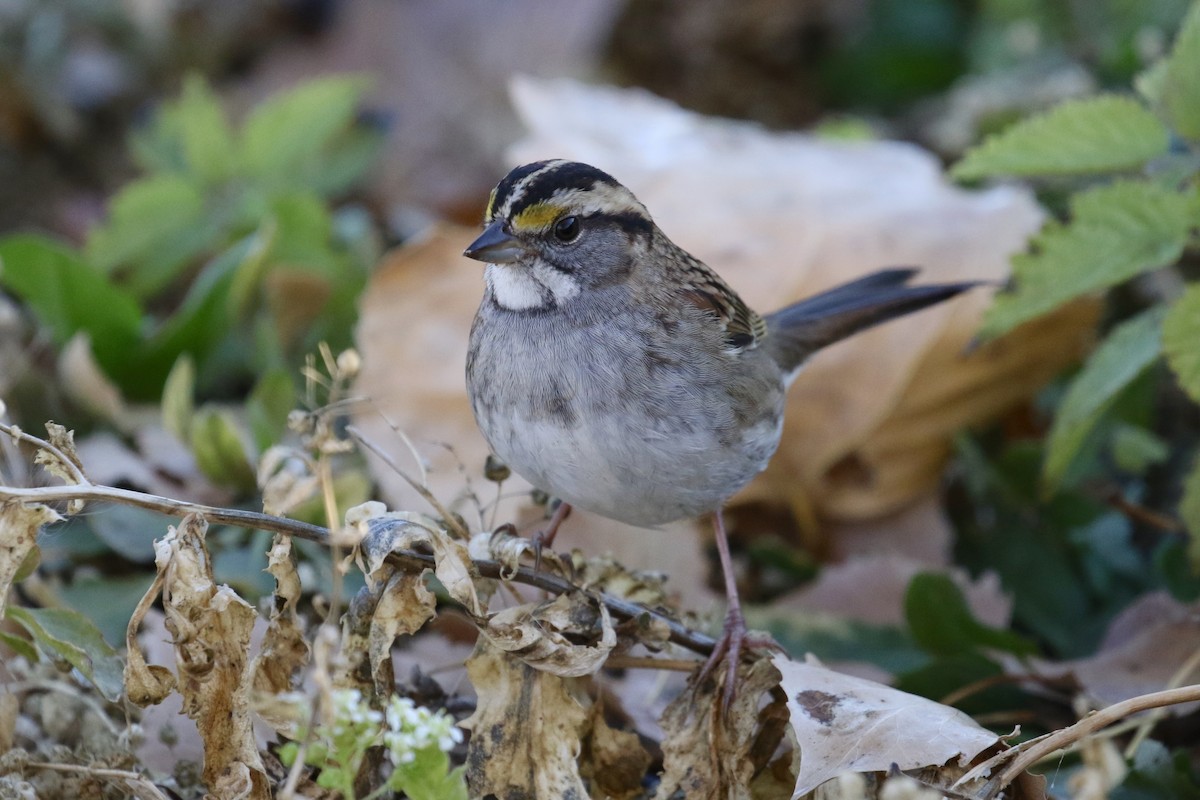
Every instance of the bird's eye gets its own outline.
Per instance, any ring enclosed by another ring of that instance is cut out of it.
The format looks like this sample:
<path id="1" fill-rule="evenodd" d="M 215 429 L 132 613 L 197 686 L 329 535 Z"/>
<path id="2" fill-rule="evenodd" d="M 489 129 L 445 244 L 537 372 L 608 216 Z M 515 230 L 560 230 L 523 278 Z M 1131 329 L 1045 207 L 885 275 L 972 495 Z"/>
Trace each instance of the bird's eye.
<path id="1" fill-rule="evenodd" d="M 578 218 L 574 216 L 567 216 L 558 220 L 555 224 L 553 230 L 554 236 L 561 242 L 568 243 L 573 241 L 578 238 L 580 231 L 580 224 Z"/>

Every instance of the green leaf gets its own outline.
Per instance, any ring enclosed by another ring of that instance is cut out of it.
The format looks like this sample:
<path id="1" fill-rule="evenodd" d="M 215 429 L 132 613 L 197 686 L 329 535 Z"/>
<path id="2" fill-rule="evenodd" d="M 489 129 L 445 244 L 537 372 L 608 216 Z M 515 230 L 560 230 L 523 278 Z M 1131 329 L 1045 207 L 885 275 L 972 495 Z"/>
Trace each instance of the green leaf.
<path id="1" fill-rule="evenodd" d="M 1067 226 L 1051 222 L 1033 239 L 1031 251 L 1012 258 L 1016 290 L 999 295 L 987 313 L 981 335 L 989 339 L 1050 311 L 1079 296 L 1110 287 L 1143 272 L 1177 262 L 1187 240 L 1192 202 L 1189 195 L 1146 182 L 1120 181 L 1075 195 L 1071 202 L 1072 220 Z"/>
<path id="2" fill-rule="evenodd" d="M 1200 402 L 1200 284 L 1192 284 L 1171 307 L 1162 324 L 1162 346 L 1168 362 L 1180 385 L 1194 401 Z M 1200 80 L 1199 72 L 1196 80 Z"/>
<path id="3" fill-rule="evenodd" d="M 232 132 L 222 107 L 202 76 L 192 73 L 185 79 L 182 94 L 174 109 L 177 119 L 178 131 L 182 139 L 182 149 L 186 163 L 191 172 L 204 183 L 215 183 L 229 179 L 237 165 Z"/>
<path id="4" fill-rule="evenodd" d="M 12 650 L 16 654 L 25 658 L 31 663 L 37 663 L 39 660 L 38 652 L 35 646 L 28 640 L 0 630 L 0 643 Z"/>
<path id="5" fill-rule="evenodd" d="M 436 746 L 430 746 L 414 753 L 414 760 L 406 764 L 396 766 L 388 782 L 388 786 L 396 790 L 401 790 L 412 800 L 467 800 L 468 794 L 465 779 L 465 770 L 461 767 L 451 771 L 448 755 Z"/>
<path id="6" fill-rule="evenodd" d="M 853 661 L 871 663 L 894 674 L 916 669 L 929 662 L 929 656 L 921 650 L 907 633 L 897 626 L 877 625 L 838 617 L 828 614 L 798 613 L 793 610 L 776 610 L 765 607 L 746 611 L 752 627 L 768 631 L 789 653 L 811 653 L 823 661 Z"/>
<path id="7" fill-rule="evenodd" d="M 85 617 L 77 612 L 61 609 L 34 609 L 9 607 L 6 617 L 21 625 L 30 633 L 38 647 L 48 653 L 64 659 L 86 677 L 106 699 L 115 702 L 121 697 L 123 690 L 123 662 L 115 650 L 105 641 L 96 627 Z"/>
<path id="8" fill-rule="evenodd" d="M 88 334 L 97 359 L 106 370 L 115 362 L 126 357 L 129 349 L 137 339 L 142 320 L 141 310 L 137 302 L 83 262 L 75 252 L 50 240 L 30 235 L 14 235 L 0 240 L 0 284 L 26 303 L 49 329 L 56 344 L 63 345 L 81 330 Z"/>
<path id="9" fill-rule="evenodd" d="M 1164 314 L 1163 308 L 1153 308 L 1115 328 L 1090 357 L 1084 367 L 1072 382 L 1058 410 L 1048 438 L 1047 453 L 1042 474 L 1043 487 L 1050 492 L 1056 490 L 1070 465 L 1100 418 L 1116 399 L 1120 392 L 1128 386 L 1159 357 L 1161 348 L 1160 328 Z"/>
<path id="10" fill-rule="evenodd" d="M 1182 497 L 1179 506 L 1179 513 L 1191 538 L 1188 550 L 1189 559 L 1195 571 L 1200 571 L 1200 454 L 1195 460 L 1189 473 L 1184 480 Z"/>
<path id="11" fill-rule="evenodd" d="M 190 438 L 191 423 L 194 413 L 195 371 L 195 362 L 186 352 L 179 357 L 168 375 L 163 389 L 161 405 L 164 427 L 182 442 L 188 442 Z"/>
<path id="12" fill-rule="evenodd" d="M 1157 110 L 1161 108 L 1167 78 L 1168 64 L 1167 60 L 1163 59 L 1150 66 L 1134 77 L 1133 84 L 1134 88 L 1151 107 Z"/>
<path id="13" fill-rule="evenodd" d="M 205 408 L 197 412 L 191 432 L 191 446 L 199 469 L 217 484 L 247 491 L 253 489 L 256 484 L 255 474 L 232 416 L 227 412 L 210 408 Z"/>
<path id="14" fill-rule="evenodd" d="M 151 296 L 173 281 L 181 269 L 212 243 L 221 226 L 217 218 L 206 215 L 204 196 L 199 187 L 186 177 L 172 174 L 163 174 L 131 183 L 119 192 L 110 203 L 108 222 L 91 230 L 84 252 L 89 262 L 109 274 L 121 269 L 123 284 L 140 299 Z"/>
<path id="15" fill-rule="evenodd" d="M 1170 455 L 1170 448 L 1167 442 L 1146 428 L 1119 422 L 1115 427 L 1112 440 L 1112 453 L 1114 461 L 1121 470 L 1140 476 L 1150 467 L 1165 462 Z"/>
<path id="16" fill-rule="evenodd" d="M 915 576 L 910 583 L 905 598 L 905 616 L 911 632 L 918 644 L 931 653 L 944 656 L 960 654 L 980 648 L 995 649 L 1022 655 L 1035 653 L 1036 649 L 1030 642 L 1011 632 L 986 626 L 975 619 L 961 590 L 948 576 L 934 573 L 923 573 Z"/>
<path id="17" fill-rule="evenodd" d="M 242 135 L 241 152 L 243 167 L 249 174 L 269 179 L 288 185 L 302 185 L 304 176 L 314 170 L 323 151 L 338 134 L 348 129 L 354 120 L 357 107 L 367 84 L 363 78 L 342 76 L 314 80 L 268 100 L 257 107 L 246 121 Z"/>
<path id="18" fill-rule="evenodd" d="M 298 403 L 297 391 L 289 372 L 283 369 L 273 369 L 263 375 L 252 391 L 246 403 L 247 418 L 256 444 L 260 452 L 277 443 L 285 430 L 288 416 Z"/>
<path id="19" fill-rule="evenodd" d="M 1168 151 L 1169 132 L 1157 118 L 1134 99 L 1115 95 L 1102 95 L 1097 97 L 1067 101 L 1045 113 L 1028 118 L 987 139 L 969 152 L 950 172 L 957 179 L 972 179 L 1001 175 L 1027 176 L 1093 173 L 1132 169 Z"/>
<path id="20" fill-rule="evenodd" d="M 1193 141 L 1200 141 L 1200 3 L 1193 3 L 1192 7 L 1184 21 L 1167 64 L 1167 70 L 1163 88 L 1163 106 L 1169 120 L 1177 132 L 1182 136 Z"/>

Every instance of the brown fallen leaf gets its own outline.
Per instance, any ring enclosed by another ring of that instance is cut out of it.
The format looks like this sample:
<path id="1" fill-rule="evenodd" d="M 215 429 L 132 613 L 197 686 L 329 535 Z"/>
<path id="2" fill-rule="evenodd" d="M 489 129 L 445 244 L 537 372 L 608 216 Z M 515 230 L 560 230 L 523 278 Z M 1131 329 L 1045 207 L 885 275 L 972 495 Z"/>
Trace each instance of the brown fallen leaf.
<path id="1" fill-rule="evenodd" d="M 175 675 L 164 666 L 148 664 L 137 639 L 137 632 L 161 592 L 165 578 L 163 569 L 159 569 L 154 581 L 144 594 L 131 616 L 126 633 L 127 657 L 123 675 L 126 696 L 132 703 L 143 708 L 161 703 L 174 690 L 176 683 Z"/>
<path id="2" fill-rule="evenodd" d="M 782 676 L 781 685 L 786 694 L 791 724 L 800 753 L 800 769 L 792 798 L 796 800 L 844 772 L 887 772 L 894 765 L 902 770 L 947 766 L 953 759 L 957 772 L 947 785 L 962 775 L 962 768 L 981 752 L 997 743 L 999 738 L 956 709 L 879 684 L 826 669 L 813 661 L 798 663 L 778 654 L 771 660 Z"/>
<path id="3" fill-rule="evenodd" d="M 1114 618 L 1096 653 L 1086 658 L 1058 663 L 1038 663 L 1039 672 L 1050 677 L 1073 676 L 1096 707 L 1103 707 L 1145 694 L 1171 688 L 1173 682 L 1195 683 L 1193 675 L 1180 673 L 1200 649 L 1200 604 L 1182 604 L 1164 592 L 1152 592 L 1138 599 Z M 1195 702 L 1165 707 L 1160 713 L 1178 716 L 1192 713 L 1198 707 Z"/>
<path id="4" fill-rule="evenodd" d="M 297 571 L 291 537 L 276 533 L 269 553 L 267 570 L 275 579 L 276 585 L 267 629 L 260 647 L 260 651 L 251 664 L 252 684 L 256 695 L 255 706 L 260 716 L 279 732 L 291 731 L 294 726 L 294 714 L 276 714 L 271 711 L 273 706 L 264 703 L 264 697 L 273 697 L 292 691 L 294 678 L 310 660 L 311 652 L 297 612 L 297 604 L 301 598 L 302 588 Z"/>
<path id="5" fill-rule="evenodd" d="M 269 784 L 252 730 L 251 693 L 252 676 L 248 655 L 251 632 L 257 615 L 253 608 L 227 586 L 216 586 L 204 540 L 208 524 L 199 516 L 189 515 L 155 544 L 156 564 L 162 577 L 163 606 L 176 655 L 179 690 L 183 697 L 183 710 L 195 723 L 204 743 L 203 780 L 216 797 L 240 797 L 263 800 L 270 797 Z"/>
<path id="6" fill-rule="evenodd" d="M 585 798 L 589 797 L 577 763 L 589 717 L 586 696 L 578 680 L 535 669 L 498 649 L 482 636 L 467 663 L 468 677 L 478 694 L 476 711 L 459 725 L 472 731 L 467 753 L 467 779 L 471 797 Z"/>

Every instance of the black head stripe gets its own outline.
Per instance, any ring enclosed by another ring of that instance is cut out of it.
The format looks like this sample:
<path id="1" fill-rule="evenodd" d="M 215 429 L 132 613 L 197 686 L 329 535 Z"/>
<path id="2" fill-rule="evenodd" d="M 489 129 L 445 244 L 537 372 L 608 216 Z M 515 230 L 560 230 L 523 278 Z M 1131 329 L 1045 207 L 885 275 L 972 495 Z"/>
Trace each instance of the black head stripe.
<path id="1" fill-rule="evenodd" d="M 543 161 L 520 166 L 511 171 L 498 185 L 492 205 L 492 219 L 501 214 L 510 218 L 529 206 L 551 199 L 556 192 L 577 189 L 587 190 L 599 183 L 615 186 L 621 186 L 612 176 L 592 166 L 580 162 L 562 161 Z"/>
<path id="2" fill-rule="evenodd" d="M 510 171 L 499 183 L 496 188 L 489 207 L 489 221 L 496 218 L 497 213 L 504 208 L 515 188 L 519 186 L 528 176 L 542 169 L 550 163 L 550 161 L 540 161 L 519 166 Z"/>

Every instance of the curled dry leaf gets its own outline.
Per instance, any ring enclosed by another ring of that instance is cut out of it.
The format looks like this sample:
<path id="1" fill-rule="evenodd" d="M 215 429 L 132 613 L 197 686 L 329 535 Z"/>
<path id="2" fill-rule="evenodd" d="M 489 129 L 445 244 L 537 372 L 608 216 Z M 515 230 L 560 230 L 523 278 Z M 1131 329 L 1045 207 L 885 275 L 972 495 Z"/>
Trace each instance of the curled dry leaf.
<path id="1" fill-rule="evenodd" d="M 501 611 L 489 618 L 481 633 L 499 649 L 515 656 L 536 669 L 564 677 L 578 677 L 592 674 L 600 669 L 618 641 L 607 607 L 586 592 L 570 592 L 545 602 L 518 606 Z M 576 644 L 580 638 L 589 644 Z"/>
<path id="2" fill-rule="evenodd" d="M 893 764 L 902 770 L 948 765 L 957 770 L 946 786 L 962 774 L 961 768 L 982 751 L 996 744 L 1000 739 L 956 709 L 870 681 L 838 673 L 811 662 L 793 662 L 783 655 L 772 658 L 782 677 L 781 685 L 787 696 L 791 724 L 800 753 L 800 765 L 793 800 L 804 795 L 843 772 L 888 771 Z"/>
<path id="3" fill-rule="evenodd" d="M 472 731 L 467 753 L 467 778 L 471 797 L 588 798 L 577 764 L 589 716 L 584 704 L 587 699 L 577 680 L 535 669 L 495 647 L 486 637 L 480 637 L 466 665 L 468 677 L 478 694 L 477 710 L 460 725 Z"/>
<path id="4" fill-rule="evenodd" d="M 7 502 L 0 506 L 0 619 L 4 614 L 7 596 L 12 583 L 36 548 L 38 532 L 42 526 L 63 519 L 56 511 L 42 504 L 24 504 L 16 502 Z"/>
<path id="5" fill-rule="evenodd" d="M 474 585 L 480 578 L 473 565 L 466 544 L 450 537 L 444 527 L 425 515 L 407 512 L 387 512 L 383 504 L 372 501 L 348 510 L 346 514 L 347 527 L 353 526 L 362 532 L 359 549 L 364 574 L 373 579 L 382 568 L 391 553 L 404 550 L 422 549 L 433 552 L 435 560 L 434 573 L 450 595 L 472 614 L 479 615 L 484 612 Z"/>
<path id="6" fill-rule="evenodd" d="M 148 664 L 137 640 L 137 633 L 147 612 L 151 609 L 161 591 L 164 581 L 164 571 L 160 568 L 151 586 L 144 594 L 131 616 L 126 634 L 127 657 L 124 672 L 125 693 L 129 700 L 140 707 L 160 704 L 174 690 L 176 681 L 173 673 L 163 666 Z"/>
<path id="7" fill-rule="evenodd" d="M 248 656 L 251 631 L 256 617 L 254 609 L 227 586 L 216 586 L 204 540 L 208 524 L 198 516 L 190 514 L 156 543 L 156 563 L 163 580 L 162 589 L 166 626 L 172 635 L 184 712 L 195 721 L 204 743 L 203 781 L 214 791 L 234 780 L 238 787 L 237 796 L 265 800 L 270 797 L 269 784 L 252 732 L 251 693 L 252 676 Z"/>
<path id="8" fill-rule="evenodd" d="M 264 701 L 270 697 L 291 691 L 294 675 L 309 662 L 310 648 L 304 635 L 296 609 L 302 591 L 290 536 L 276 533 L 268 557 L 267 571 L 274 577 L 276 585 L 268 626 L 259 652 L 251 665 L 252 683 L 256 695 L 255 705 L 260 715 L 279 732 L 291 731 L 295 715 L 272 713 L 273 705 Z"/>
<path id="9" fill-rule="evenodd" d="M 298 506 L 316 496 L 320 483 L 316 476 L 309 467 L 309 462 L 294 448 L 276 445 L 267 449 L 259 460 L 256 479 L 262 495 L 264 513 L 276 515 L 285 515 Z"/>
<path id="10" fill-rule="evenodd" d="M 664 736 L 662 743 L 664 769 L 654 800 L 683 797 L 693 800 L 750 800 L 753 777 L 766 763 L 780 742 L 783 732 L 778 725 L 770 724 L 776 716 L 772 704 L 759 712 L 761 695 L 779 685 L 779 671 L 767 660 L 761 659 L 750 665 L 740 664 L 737 675 L 738 691 L 727 713 L 721 711 L 722 682 L 718 680 L 699 685 L 693 681 L 667 708 L 661 720 Z"/>

